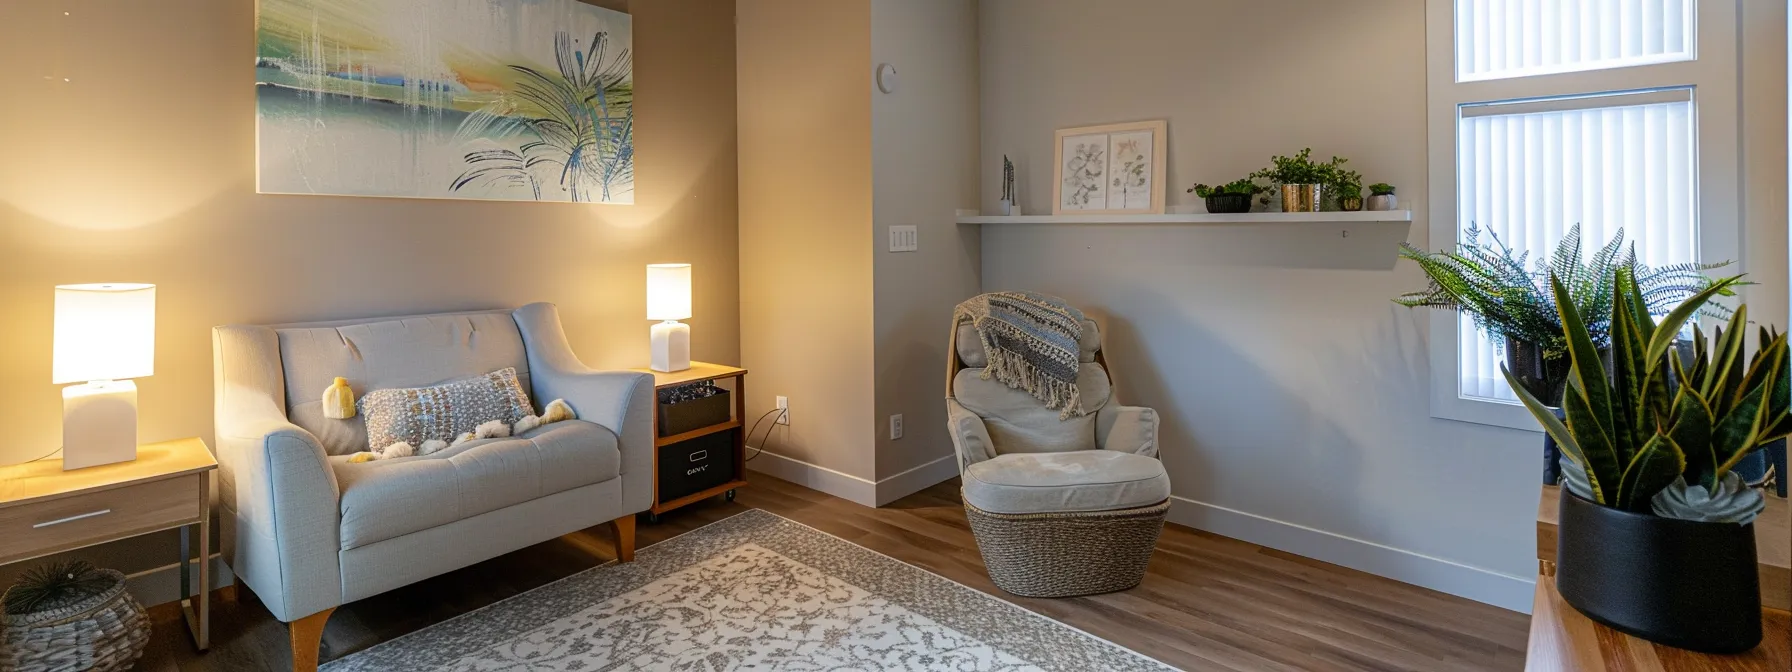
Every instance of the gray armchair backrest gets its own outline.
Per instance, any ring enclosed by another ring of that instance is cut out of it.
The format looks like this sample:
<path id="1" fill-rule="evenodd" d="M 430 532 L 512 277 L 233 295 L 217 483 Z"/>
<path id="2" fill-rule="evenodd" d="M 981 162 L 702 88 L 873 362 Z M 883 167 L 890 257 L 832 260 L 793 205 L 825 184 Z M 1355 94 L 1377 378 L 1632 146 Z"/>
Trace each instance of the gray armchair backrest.
<path id="1" fill-rule="evenodd" d="M 375 319 L 275 325 L 283 374 L 288 420 L 316 436 L 329 454 L 340 455 L 368 449 L 364 420 L 358 417 L 342 420 L 324 418 L 320 399 L 335 377 L 346 377 L 357 397 L 372 390 L 424 386 L 514 366 L 521 383 L 533 393 L 526 349 L 510 309 Z M 543 400 L 530 400 L 539 407 Z"/>

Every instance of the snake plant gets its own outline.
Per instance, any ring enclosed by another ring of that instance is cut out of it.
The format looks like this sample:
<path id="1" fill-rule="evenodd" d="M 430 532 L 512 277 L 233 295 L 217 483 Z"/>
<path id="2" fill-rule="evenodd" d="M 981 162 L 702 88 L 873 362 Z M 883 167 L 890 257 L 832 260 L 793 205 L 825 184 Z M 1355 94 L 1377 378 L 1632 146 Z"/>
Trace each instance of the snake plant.
<path id="1" fill-rule="evenodd" d="M 1746 522 L 1759 512 L 1763 500 L 1730 471 L 1747 453 L 1792 432 L 1786 335 L 1761 329 L 1759 350 L 1745 363 L 1747 306 L 1738 306 L 1707 350 L 1703 332 L 1695 327 L 1694 351 L 1689 364 L 1671 347 L 1684 326 L 1714 297 L 1732 290 L 1741 276 L 1717 279 L 1670 311 L 1658 324 L 1650 314 L 1644 292 L 1626 267 L 1616 271 L 1609 323 L 1612 370 L 1609 376 L 1584 316 L 1559 277 L 1549 278 L 1572 366 L 1563 406 L 1565 423 L 1504 371 L 1520 399 L 1574 464 L 1562 466 L 1571 489 L 1586 499 L 1611 508 L 1681 518 Z"/>

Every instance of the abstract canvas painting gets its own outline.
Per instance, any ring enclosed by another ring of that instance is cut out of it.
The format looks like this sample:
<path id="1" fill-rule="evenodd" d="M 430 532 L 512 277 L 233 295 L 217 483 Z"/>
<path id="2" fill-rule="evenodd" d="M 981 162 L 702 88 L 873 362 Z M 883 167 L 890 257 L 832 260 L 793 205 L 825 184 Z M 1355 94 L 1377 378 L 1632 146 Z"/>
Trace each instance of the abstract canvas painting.
<path id="1" fill-rule="evenodd" d="M 1164 120 L 1058 130 L 1056 134 L 1054 188 L 1054 214 L 1161 214 L 1164 210 L 1164 185 L 1166 126 Z"/>
<path id="2" fill-rule="evenodd" d="M 258 191 L 268 193 L 623 203 L 634 201 L 632 39 L 629 15 L 572 0 L 258 0 L 256 62 Z"/>

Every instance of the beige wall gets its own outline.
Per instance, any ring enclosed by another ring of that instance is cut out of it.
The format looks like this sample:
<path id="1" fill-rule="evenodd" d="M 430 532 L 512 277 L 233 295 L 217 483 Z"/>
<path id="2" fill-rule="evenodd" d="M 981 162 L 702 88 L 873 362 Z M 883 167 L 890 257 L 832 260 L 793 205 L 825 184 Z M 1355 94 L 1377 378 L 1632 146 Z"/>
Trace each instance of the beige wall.
<path id="1" fill-rule="evenodd" d="M 955 304 L 979 292 L 979 236 L 975 228 L 955 225 L 955 210 L 978 207 L 978 132 L 977 10 L 975 0 L 872 0 L 871 64 L 893 63 L 900 83 L 892 94 L 871 90 L 873 159 L 876 344 L 876 477 L 882 480 L 952 454 L 943 401 L 947 327 Z M 918 226 L 918 252 L 888 253 L 887 229 L 894 225 Z M 889 440 L 888 416 L 904 414 L 904 439 Z"/>
<path id="2" fill-rule="evenodd" d="M 791 425 L 778 428 L 769 441 L 772 453 L 861 479 L 874 478 L 873 432 L 872 181 L 871 103 L 867 82 L 871 32 L 870 5 L 865 0 L 740 0 L 736 3 L 739 141 L 741 354 L 750 375 L 748 406 L 750 420 L 773 408 L 775 394 L 791 398 Z"/>
<path id="3" fill-rule="evenodd" d="M 1428 409 L 1428 316 L 1391 305 L 1388 298 L 1425 284 L 1416 267 L 1392 262 L 1394 241 L 1428 245 L 1424 207 L 1411 203 L 1416 221 L 1389 231 L 1312 225 L 983 227 L 983 286 L 1043 290 L 1109 316 L 1108 346 L 1123 402 L 1157 407 L 1163 414 L 1163 458 L 1179 498 L 1175 520 L 1519 609 L 1527 609 L 1535 569 L 1533 524 L 1540 462 L 1539 433 L 1431 418 Z M 1349 157 L 1368 180 L 1395 183 L 1406 201 L 1426 194 L 1429 174 L 1426 149 L 1425 3 L 1414 0 L 1110 0 L 1098 12 L 1075 0 L 982 0 L 982 174 L 993 175 L 1003 153 L 1014 156 L 1027 211 L 1050 212 L 1051 136 L 1055 128 L 1136 119 L 1168 119 L 1170 203 L 1196 203 L 1186 185 L 1230 180 L 1300 147 Z M 1752 24 L 1745 62 L 1749 204 L 1747 269 L 1759 281 L 1749 300 L 1785 326 L 1785 8 L 1761 9 L 1749 2 Z M 999 185 L 986 179 L 981 190 L 985 210 L 995 207 Z"/>
<path id="4" fill-rule="evenodd" d="M 654 0 L 634 3 L 637 89 L 637 206 L 256 195 L 252 2 L 211 0 L 68 1 L 8 2 L 0 14 L 0 70 L 0 147 L 0 305 L 7 306 L 7 326 L 0 330 L 0 423 L 9 429 L 0 447 L 0 465 L 38 457 L 58 445 L 60 398 L 49 377 L 53 284 L 131 280 L 159 284 L 156 375 L 138 381 L 143 440 L 212 435 L 210 326 L 456 310 L 549 301 L 559 303 L 572 344 L 586 363 L 601 367 L 639 367 L 648 361 L 643 264 L 680 260 L 695 264 L 693 357 L 709 361 L 739 362 L 734 36 L 732 3 L 726 0 Z M 103 560 L 128 572 L 167 561 L 171 554 L 102 550 Z"/>

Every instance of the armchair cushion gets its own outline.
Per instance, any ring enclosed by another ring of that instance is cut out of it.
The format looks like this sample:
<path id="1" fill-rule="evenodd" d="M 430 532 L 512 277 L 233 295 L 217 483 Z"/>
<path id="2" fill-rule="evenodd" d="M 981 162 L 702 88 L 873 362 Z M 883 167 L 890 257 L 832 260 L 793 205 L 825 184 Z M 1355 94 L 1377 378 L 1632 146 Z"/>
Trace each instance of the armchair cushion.
<path id="1" fill-rule="evenodd" d="M 1170 496 L 1169 481 L 1161 463 L 1156 459 L 1128 453 L 1101 450 L 1059 453 L 1006 454 L 968 466 L 963 473 L 963 494 L 966 501 L 983 511 L 1007 514 L 1053 513 L 1116 510 L 1148 506 L 1162 502 Z"/>
<path id="2" fill-rule="evenodd" d="M 1059 411 L 1048 409 L 1026 391 L 1010 388 L 998 381 L 981 379 L 982 368 L 960 369 L 954 380 L 954 395 L 959 404 L 982 419 L 996 454 L 1097 450 L 1096 429 L 1097 412 L 1107 404 L 1111 389 L 1107 375 L 1099 364 L 1085 363 L 1080 366 L 1078 382 L 1085 415 L 1060 420 Z"/>
<path id="3" fill-rule="evenodd" d="M 1150 408 L 1109 404 L 1096 415 L 1096 436 L 1098 446 L 1103 449 L 1137 454 L 1154 458 L 1158 456 L 1158 435 L 1159 419 L 1155 410 Z"/>
<path id="4" fill-rule="evenodd" d="M 353 464 L 343 455 L 329 460 L 341 487 L 341 550 L 347 550 L 431 528 L 569 490 L 614 479 L 619 475 L 621 458 L 616 435 L 602 426 L 577 419 L 548 425 L 514 437 L 471 441 L 430 455 Z"/>

